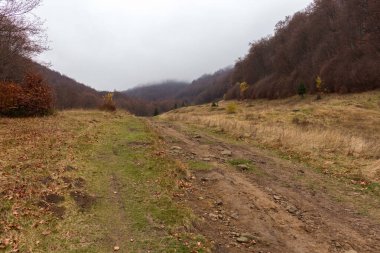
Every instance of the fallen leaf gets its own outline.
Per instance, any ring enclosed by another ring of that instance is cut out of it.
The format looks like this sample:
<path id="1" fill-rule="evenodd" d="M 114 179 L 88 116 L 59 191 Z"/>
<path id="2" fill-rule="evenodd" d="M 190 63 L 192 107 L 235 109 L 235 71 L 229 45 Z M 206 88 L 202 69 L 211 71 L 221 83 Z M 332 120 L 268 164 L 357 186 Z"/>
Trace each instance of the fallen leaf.
<path id="1" fill-rule="evenodd" d="M 49 231 L 44 231 L 43 230 L 42 235 L 46 236 L 52 233 Z"/>
<path id="2" fill-rule="evenodd" d="M 5 239 L 4 238 L 3 243 L 5 246 L 9 246 L 10 242 L 10 239 Z"/>

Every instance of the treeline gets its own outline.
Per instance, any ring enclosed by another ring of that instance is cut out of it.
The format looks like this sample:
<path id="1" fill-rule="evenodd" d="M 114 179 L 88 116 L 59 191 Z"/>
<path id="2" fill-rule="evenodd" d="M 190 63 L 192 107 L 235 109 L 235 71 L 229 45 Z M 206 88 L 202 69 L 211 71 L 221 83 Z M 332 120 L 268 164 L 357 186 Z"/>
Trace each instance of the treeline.
<path id="1" fill-rule="evenodd" d="M 241 94 L 239 90 L 240 83 L 245 82 L 250 86 L 244 94 L 244 98 L 277 98 L 289 96 L 296 94 L 298 85 L 303 84 L 309 92 L 316 92 L 315 81 L 319 75 L 323 82 L 323 88 L 325 92 L 338 92 L 342 93 L 357 92 L 374 89 L 380 87 L 380 0 L 315 0 L 308 8 L 289 17 L 277 24 L 273 36 L 269 36 L 253 43 L 247 55 L 236 63 L 232 79 L 233 86 L 227 94 L 227 98 L 239 98 Z"/>

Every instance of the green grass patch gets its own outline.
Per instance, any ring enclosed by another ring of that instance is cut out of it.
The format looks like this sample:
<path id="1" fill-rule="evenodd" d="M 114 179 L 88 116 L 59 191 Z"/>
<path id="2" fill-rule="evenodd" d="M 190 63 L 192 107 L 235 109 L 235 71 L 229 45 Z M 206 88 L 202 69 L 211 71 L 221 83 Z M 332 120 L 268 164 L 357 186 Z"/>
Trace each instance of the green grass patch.
<path id="1" fill-rule="evenodd" d="M 230 162 L 228 163 L 234 166 L 243 165 L 247 165 L 251 164 L 251 161 L 244 159 L 234 159 L 227 161 Z"/>
<path id="2" fill-rule="evenodd" d="M 261 175 L 264 173 L 257 168 L 257 167 L 252 161 L 240 158 L 241 159 L 233 159 L 228 161 L 229 164 L 235 167 L 244 171 L 252 172 L 257 175 Z M 244 167 L 241 167 L 242 166 Z"/>
<path id="3" fill-rule="evenodd" d="M 209 163 L 202 161 L 191 161 L 187 163 L 190 169 L 195 170 L 208 170 L 212 169 L 212 165 Z"/>
<path id="4" fill-rule="evenodd" d="M 366 189 L 368 191 L 378 196 L 380 196 L 380 184 L 378 183 L 372 183 L 368 185 Z"/>

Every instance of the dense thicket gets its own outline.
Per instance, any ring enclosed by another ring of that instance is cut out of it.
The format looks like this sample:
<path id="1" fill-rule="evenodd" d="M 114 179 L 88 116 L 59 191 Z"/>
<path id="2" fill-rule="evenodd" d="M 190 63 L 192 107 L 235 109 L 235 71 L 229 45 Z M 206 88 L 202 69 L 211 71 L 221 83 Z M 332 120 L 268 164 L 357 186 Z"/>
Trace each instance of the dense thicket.
<path id="1" fill-rule="evenodd" d="M 380 87 L 380 21 L 380 0 L 316 0 L 307 9 L 287 18 L 277 24 L 274 36 L 267 37 L 253 43 L 247 56 L 237 62 L 232 79 L 233 83 L 247 82 L 250 86 L 246 96 L 253 98 L 263 97 L 272 98 L 278 98 L 296 94 L 300 83 L 306 84 L 307 90 L 311 92 L 315 91 L 315 80 L 318 75 L 322 78 L 325 91 L 330 92 L 355 92 L 373 89 Z M 228 98 L 234 98 L 239 97 L 239 88 L 236 84 L 228 93 Z"/>
<path id="2" fill-rule="evenodd" d="M 33 74 L 27 74 L 22 83 L 4 82 L 0 84 L 0 116 L 15 117 L 43 116 L 52 113 L 53 104 L 51 91 L 50 87 L 46 84 L 41 76 Z"/>

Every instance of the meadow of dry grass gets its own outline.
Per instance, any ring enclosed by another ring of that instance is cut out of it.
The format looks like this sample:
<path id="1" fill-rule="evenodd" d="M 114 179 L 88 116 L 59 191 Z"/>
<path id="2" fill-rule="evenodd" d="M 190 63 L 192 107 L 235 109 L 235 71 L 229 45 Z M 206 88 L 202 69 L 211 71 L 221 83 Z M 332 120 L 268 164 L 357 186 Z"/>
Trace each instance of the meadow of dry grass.
<path id="1" fill-rule="evenodd" d="M 303 99 L 296 97 L 280 100 L 230 101 L 223 101 L 219 103 L 219 107 L 213 108 L 209 105 L 182 108 L 160 116 L 164 119 L 189 123 L 193 123 L 241 138 L 261 146 L 279 151 L 284 156 L 311 164 L 326 173 L 349 177 L 362 183 L 365 179 L 376 182 L 380 182 L 380 91 L 359 94 L 343 95 L 327 95 L 320 101 L 311 96 Z M 235 113 L 231 113 L 228 109 L 234 103 L 237 108 Z"/>
<path id="2" fill-rule="evenodd" d="M 171 197 L 177 189 L 177 177 L 169 176 L 175 174 L 177 167 L 176 163 L 164 154 L 157 135 L 149 128 L 144 120 L 123 112 L 110 113 L 97 111 L 78 111 L 60 112 L 51 117 L 14 119 L 0 118 L 0 253 L 17 252 L 112 252 L 115 247 L 120 248 L 120 252 L 146 252 L 153 248 L 160 252 L 186 252 L 192 248 L 199 251 L 204 246 L 199 246 L 203 238 L 193 234 L 178 232 L 174 237 L 167 232 L 175 231 L 191 221 L 192 215 L 189 210 L 176 204 Z M 162 226 L 159 233 L 153 227 Z"/>

